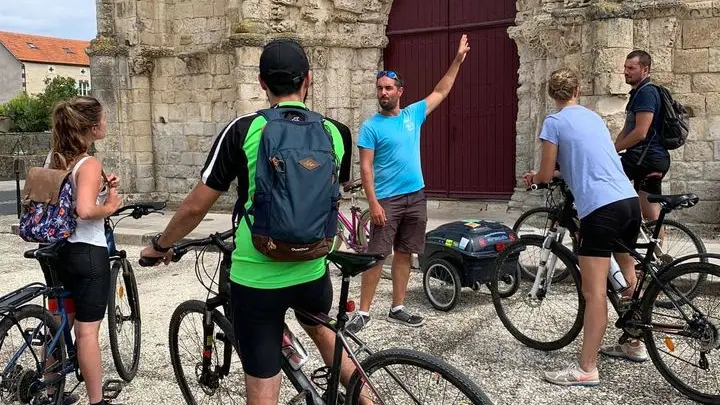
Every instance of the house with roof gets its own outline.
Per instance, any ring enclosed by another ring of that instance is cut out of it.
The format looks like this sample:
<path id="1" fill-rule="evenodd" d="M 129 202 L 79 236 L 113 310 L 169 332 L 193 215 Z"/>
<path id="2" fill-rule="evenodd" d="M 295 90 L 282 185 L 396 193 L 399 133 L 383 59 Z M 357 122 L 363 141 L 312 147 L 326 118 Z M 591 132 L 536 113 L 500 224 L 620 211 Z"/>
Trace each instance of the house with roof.
<path id="1" fill-rule="evenodd" d="M 89 45 L 88 41 L 69 39 L 0 31 L 0 103 L 4 103 L 21 93 L 34 94 L 41 93 L 45 86 L 44 79 L 59 76 L 71 77 L 75 79 L 78 85 L 78 95 L 88 95 L 91 87 L 90 64 L 86 50 Z"/>

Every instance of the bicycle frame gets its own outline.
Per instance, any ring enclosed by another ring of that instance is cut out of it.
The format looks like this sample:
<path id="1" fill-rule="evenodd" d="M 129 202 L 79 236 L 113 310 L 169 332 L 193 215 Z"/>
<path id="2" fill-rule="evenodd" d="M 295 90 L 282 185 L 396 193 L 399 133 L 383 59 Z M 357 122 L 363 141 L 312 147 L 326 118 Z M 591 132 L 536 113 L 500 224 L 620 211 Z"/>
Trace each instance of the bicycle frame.
<path id="1" fill-rule="evenodd" d="M 342 211 L 339 212 L 338 219 L 343 226 L 343 228 L 348 230 L 349 234 L 347 237 L 343 232 L 339 232 L 339 233 L 344 242 L 355 251 L 359 249 L 357 229 L 362 213 L 362 209 L 357 204 L 356 192 L 355 194 L 354 190 L 351 194 L 351 200 L 350 215 L 351 219 L 348 219 Z M 369 232 L 369 229 L 366 225 L 364 231 Z"/>

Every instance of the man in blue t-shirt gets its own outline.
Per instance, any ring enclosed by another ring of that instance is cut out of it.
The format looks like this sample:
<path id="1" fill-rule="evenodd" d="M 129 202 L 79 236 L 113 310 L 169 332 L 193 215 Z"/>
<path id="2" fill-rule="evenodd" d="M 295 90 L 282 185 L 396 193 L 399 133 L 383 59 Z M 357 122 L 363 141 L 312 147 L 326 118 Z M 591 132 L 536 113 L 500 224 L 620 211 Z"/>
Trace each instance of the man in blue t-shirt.
<path id="1" fill-rule="evenodd" d="M 647 201 L 648 194 L 662 194 L 662 179 L 668 171 L 670 166 L 670 154 L 659 142 L 661 126 L 661 99 L 658 90 L 653 86 L 649 75 L 651 66 L 651 57 L 646 51 L 636 50 L 628 54 L 624 69 L 626 83 L 631 85 L 630 98 L 626 108 L 626 118 L 624 127 L 615 142 L 615 147 L 618 152 L 626 150 L 621 159 L 625 173 L 632 181 L 641 198 L 642 215 L 649 220 L 655 220 L 659 218 L 660 208 L 658 204 L 652 204 Z"/>
<path id="2" fill-rule="evenodd" d="M 469 50 L 467 36 L 463 35 L 460 40 L 458 51 L 449 69 L 429 96 L 402 109 L 400 103 L 404 85 L 402 78 L 394 71 L 384 71 L 377 73 L 376 90 L 381 111 L 364 121 L 360 129 L 358 142 L 363 187 L 369 203 L 372 216 L 368 252 L 388 255 L 394 251 L 392 266 L 393 294 L 392 307 L 387 316 L 389 321 L 415 327 L 423 325 L 423 318 L 406 312 L 403 305 L 410 273 L 412 254 L 422 253 L 424 249 L 427 218 L 427 210 L 420 156 L 420 132 L 426 117 L 446 99 L 454 83 L 461 64 Z M 382 265 L 381 261 L 377 266 L 365 272 L 362 277 L 360 308 L 348 325 L 349 330 L 356 333 L 370 321 L 369 311 L 381 273 Z"/>

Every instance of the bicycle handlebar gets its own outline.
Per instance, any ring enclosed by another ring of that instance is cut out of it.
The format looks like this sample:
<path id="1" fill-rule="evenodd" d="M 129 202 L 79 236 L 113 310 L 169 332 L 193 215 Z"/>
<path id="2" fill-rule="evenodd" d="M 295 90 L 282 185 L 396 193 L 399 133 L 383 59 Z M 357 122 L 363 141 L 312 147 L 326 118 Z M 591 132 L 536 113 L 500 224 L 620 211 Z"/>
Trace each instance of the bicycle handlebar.
<path id="1" fill-rule="evenodd" d="M 146 203 L 130 204 L 120 208 L 110 216 L 118 216 L 125 211 L 132 210 L 131 216 L 135 219 L 139 219 L 143 216 L 148 215 L 152 213 L 156 213 L 165 214 L 161 211 L 167 206 L 166 202 L 152 202 L 150 203 Z"/>
<path id="2" fill-rule="evenodd" d="M 563 183 L 565 181 L 560 177 L 555 176 L 552 179 L 549 183 L 543 183 L 531 184 L 529 188 L 526 188 L 526 191 L 534 191 L 540 189 L 546 189 L 552 186 L 558 185 Z"/>
<path id="3" fill-rule="evenodd" d="M 225 253 L 231 253 L 233 249 L 232 244 L 223 241 L 233 235 L 233 230 L 230 229 L 224 232 L 212 234 L 208 237 L 200 239 L 194 239 L 179 243 L 174 244 L 170 249 L 173 252 L 171 261 L 177 262 L 193 247 L 203 247 L 211 245 L 216 246 Z M 139 265 L 143 267 L 151 267 L 163 260 L 163 257 L 154 258 L 140 257 L 139 261 Z"/>

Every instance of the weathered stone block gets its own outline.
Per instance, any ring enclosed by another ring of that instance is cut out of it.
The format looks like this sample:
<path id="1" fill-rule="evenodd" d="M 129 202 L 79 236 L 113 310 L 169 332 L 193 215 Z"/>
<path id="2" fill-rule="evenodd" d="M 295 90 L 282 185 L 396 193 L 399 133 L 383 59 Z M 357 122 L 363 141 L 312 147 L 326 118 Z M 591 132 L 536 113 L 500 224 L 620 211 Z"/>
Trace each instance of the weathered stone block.
<path id="1" fill-rule="evenodd" d="M 690 130 L 688 136 L 689 140 L 695 140 L 699 141 L 710 140 L 710 135 L 708 125 L 708 120 L 704 117 L 694 117 L 690 119 Z"/>
<path id="2" fill-rule="evenodd" d="M 593 38 L 593 46 L 598 47 L 625 48 L 632 48 L 633 44 L 633 40 L 634 24 L 632 19 L 624 18 L 615 18 L 604 20 L 592 21 L 591 24 L 594 33 Z"/>
<path id="3" fill-rule="evenodd" d="M 595 110 L 598 114 L 602 116 L 606 116 L 615 114 L 619 113 L 623 114 L 627 103 L 627 98 L 623 96 L 606 96 L 599 99 L 596 105 Z"/>
<path id="4" fill-rule="evenodd" d="M 716 162 L 705 162 L 703 165 L 703 169 L 702 173 L 697 173 L 698 175 L 695 179 L 700 178 L 707 180 L 716 181 L 720 181 L 720 162 L 714 161 Z M 675 167 L 673 163 L 673 171 Z"/>
<path id="5" fill-rule="evenodd" d="M 720 48 L 709 48 L 709 71 L 712 72 L 720 72 Z"/>
<path id="6" fill-rule="evenodd" d="M 223 89 L 234 88 L 236 84 L 236 80 L 234 75 L 224 74 L 226 75 L 215 75 L 212 79 L 212 88 L 217 89 Z"/>
<path id="7" fill-rule="evenodd" d="M 708 122 L 707 121 L 708 132 L 709 138 L 715 140 L 720 141 L 720 116 L 712 116 L 707 118 Z M 718 144 L 715 145 L 716 155 L 716 160 L 720 160 L 717 157 Z"/>
<path id="8" fill-rule="evenodd" d="M 352 68 L 356 66 L 354 58 L 355 54 L 354 50 L 350 48 L 330 48 L 329 50 L 328 67 L 334 69 L 348 69 Z"/>
<path id="9" fill-rule="evenodd" d="M 236 48 L 236 65 L 246 67 L 251 67 L 257 69 L 259 65 L 260 56 L 262 52 L 262 47 L 245 46 L 245 47 Z"/>
<path id="10" fill-rule="evenodd" d="M 153 148 L 152 137 L 149 133 L 148 136 L 133 137 L 134 149 L 137 152 L 152 152 Z"/>
<path id="11" fill-rule="evenodd" d="M 676 49 L 674 53 L 674 59 L 673 70 L 677 73 L 684 73 L 707 72 L 709 68 L 709 58 L 708 49 Z"/>
<path id="12" fill-rule="evenodd" d="M 137 152 L 133 155 L 135 155 L 135 160 L 136 164 L 141 165 L 152 165 L 153 163 L 153 153 L 151 152 Z"/>
<path id="13" fill-rule="evenodd" d="M 626 94 L 630 88 L 625 82 L 624 75 L 621 73 L 602 73 L 595 76 L 594 87 L 594 95 L 615 94 Z"/>
<path id="14" fill-rule="evenodd" d="M 668 47 L 663 48 L 650 48 L 649 52 L 652 56 L 652 72 L 673 72 L 673 49 Z"/>
<path id="15" fill-rule="evenodd" d="M 683 48 L 688 49 L 695 48 L 720 47 L 720 37 L 717 32 L 720 32 L 720 18 L 713 18 L 697 19 L 685 20 L 683 23 Z"/>
<path id="16" fill-rule="evenodd" d="M 681 102 L 688 110 L 691 117 L 703 116 L 706 112 L 706 102 L 704 94 L 691 93 L 686 94 L 675 94 L 674 98 Z"/>
<path id="17" fill-rule="evenodd" d="M 674 94 L 687 93 L 691 93 L 692 81 L 692 75 L 688 74 L 676 74 L 668 72 L 653 72 L 651 76 L 653 82 L 666 87 Z"/>
<path id="18" fill-rule="evenodd" d="M 142 193 L 150 193 L 155 191 L 155 182 L 153 177 L 149 177 L 147 178 L 135 178 L 134 181 L 135 192 Z"/>
<path id="19" fill-rule="evenodd" d="M 679 23 L 677 17 L 663 17 L 649 20 L 649 48 L 670 48 L 674 47 L 678 29 L 679 29 Z M 656 57 L 653 53 L 653 59 Z"/>
<path id="20" fill-rule="evenodd" d="M 161 103 L 154 103 L 152 107 L 152 122 L 160 122 L 162 118 L 162 120 L 167 120 L 169 116 L 169 105 Z"/>
<path id="21" fill-rule="evenodd" d="M 134 121 L 149 121 L 151 113 L 150 112 L 150 103 L 132 103 L 130 106 L 131 110 L 131 114 L 130 118 Z"/>
<path id="22" fill-rule="evenodd" d="M 593 67 L 594 73 L 623 73 L 623 66 L 629 49 L 623 48 L 600 48 L 595 51 L 595 57 Z"/>
<path id="23" fill-rule="evenodd" d="M 694 75 L 693 76 L 693 84 L 692 88 L 693 92 L 705 93 L 710 92 L 720 92 L 720 73 L 699 73 Z"/>
<path id="24" fill-rule="evenodd" d="M 687 192 L 692 192 L 696 194 L 702 200 L 720 200 L 720 187 L 718 187 L 716 182 L 702 180 L 700 181 L 686 181 Z"/>
<path id="25" fill-rule="evenodd" d="M 674 180 L 697 180 L 702 178 L 703 168 L 707 163 L 697 162 L 672 162 L 671 168 L 668 174 L 667 178 Z"/>
<path id="26" fill-rule="evenodd" d="M 687 162 L 705 162 L 713 160 L 713 151 L 714 147 L 712 142 L 698 141 L 688 139 L 687 143 L 685 145 L 684 160 Z"/>

